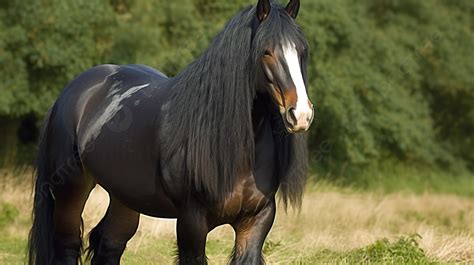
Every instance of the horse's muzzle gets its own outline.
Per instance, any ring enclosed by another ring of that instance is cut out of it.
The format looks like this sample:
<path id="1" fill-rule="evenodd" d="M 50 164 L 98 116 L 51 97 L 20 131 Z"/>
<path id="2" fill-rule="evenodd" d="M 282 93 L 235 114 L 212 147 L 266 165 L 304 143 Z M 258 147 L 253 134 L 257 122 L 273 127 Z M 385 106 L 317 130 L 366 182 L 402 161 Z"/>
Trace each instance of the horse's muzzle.
<path id="1" fill-rule="evenodd" d="M 307 131 L 312 123 L 314 116 L 314 110 L 313 106 L 309 107 L 309 104 L 307 108 L 300 108 L 300 109 L 293 107 L 288 108 L 285 113 L 284 118 L 286 121 L 287 129 L 290 133 L 294 133 Z"/>

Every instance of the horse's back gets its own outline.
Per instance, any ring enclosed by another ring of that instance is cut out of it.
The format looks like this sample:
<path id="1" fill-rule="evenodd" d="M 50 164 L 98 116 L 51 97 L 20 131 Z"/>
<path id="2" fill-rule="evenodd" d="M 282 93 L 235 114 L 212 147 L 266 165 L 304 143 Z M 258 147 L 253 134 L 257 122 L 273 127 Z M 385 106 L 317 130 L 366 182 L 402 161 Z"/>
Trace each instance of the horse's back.
<path id="1" fill-rule="evenodd" d="M 136 64 L 133 64 L 129 65 L 125 65 L 125 67 L 130 67 L 141 70 L 142 71 L 145 73 L 156 76 L 156 78 L 160 79 L 164 78 L 165 80 L 167 77 L 165 74 L 160 71 L 156 69 L 146 65 Z"/>

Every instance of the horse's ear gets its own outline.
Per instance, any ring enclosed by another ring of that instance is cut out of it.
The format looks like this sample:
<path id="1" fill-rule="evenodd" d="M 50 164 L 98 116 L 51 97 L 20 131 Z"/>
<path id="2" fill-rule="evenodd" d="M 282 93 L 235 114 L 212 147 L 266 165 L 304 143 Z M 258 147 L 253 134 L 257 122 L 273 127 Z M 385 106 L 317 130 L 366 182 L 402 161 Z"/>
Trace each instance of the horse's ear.
<path id="1" fill-rule="evenodd" d="M 270 0 L 259 0 L 257 6 L 257 16 L 260 22 L 264 21 L 267 17 L 270 12 L 271 7 Z"/>
<path id="2" fill-rule="evenodd" d="M 290 0 L 290 1 L 285 8 L 288 13 L 291 17 L 295 19 L 297 16 L 299 11 L 300 5 L 300 1 L 298 0 Z"/>

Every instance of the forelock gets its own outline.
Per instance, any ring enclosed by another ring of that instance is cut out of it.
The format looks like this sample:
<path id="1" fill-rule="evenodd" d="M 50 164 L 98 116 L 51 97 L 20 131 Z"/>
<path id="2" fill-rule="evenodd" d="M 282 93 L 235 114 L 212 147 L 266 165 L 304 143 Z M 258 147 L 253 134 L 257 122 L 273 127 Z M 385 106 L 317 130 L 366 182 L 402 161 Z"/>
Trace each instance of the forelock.
<path id="1" fill-rule="evenodd" d="M 276 47 L 288 43 L 293 43 L 298 51 L 302 51 L 307 50 L 308 44 L 300 27 L 296 24 L 295 20 L 288 15 L 286 10 L 281 6 L 276 4 L 272 4 L 272 8 L 268 16 L 256 29 L 252 43 L 254 48 L 254 55 L 257 59 L 268 47 Z"/>

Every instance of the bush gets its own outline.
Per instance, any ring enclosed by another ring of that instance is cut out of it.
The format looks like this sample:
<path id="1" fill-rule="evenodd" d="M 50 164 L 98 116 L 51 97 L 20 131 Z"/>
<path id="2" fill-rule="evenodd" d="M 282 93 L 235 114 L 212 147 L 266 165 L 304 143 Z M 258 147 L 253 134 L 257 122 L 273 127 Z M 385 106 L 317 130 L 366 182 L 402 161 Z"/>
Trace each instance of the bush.
<path id="1" fill-rule="evenodd" d="M 323 250 L 301 260 L 298 264 L 323 264 L 327 263 L 336 264 L 436 264 L 436 262 L 429 259 L 426 255 L 423 249 L 421 249 L 417 241 L 421 237 L 418 235 L 412 235 L 414 236 L 402 237 L 393 243 L 386 239 L 379 240 L 369 246 L 345 252 L 337 252 L 329 250 Z"/>

